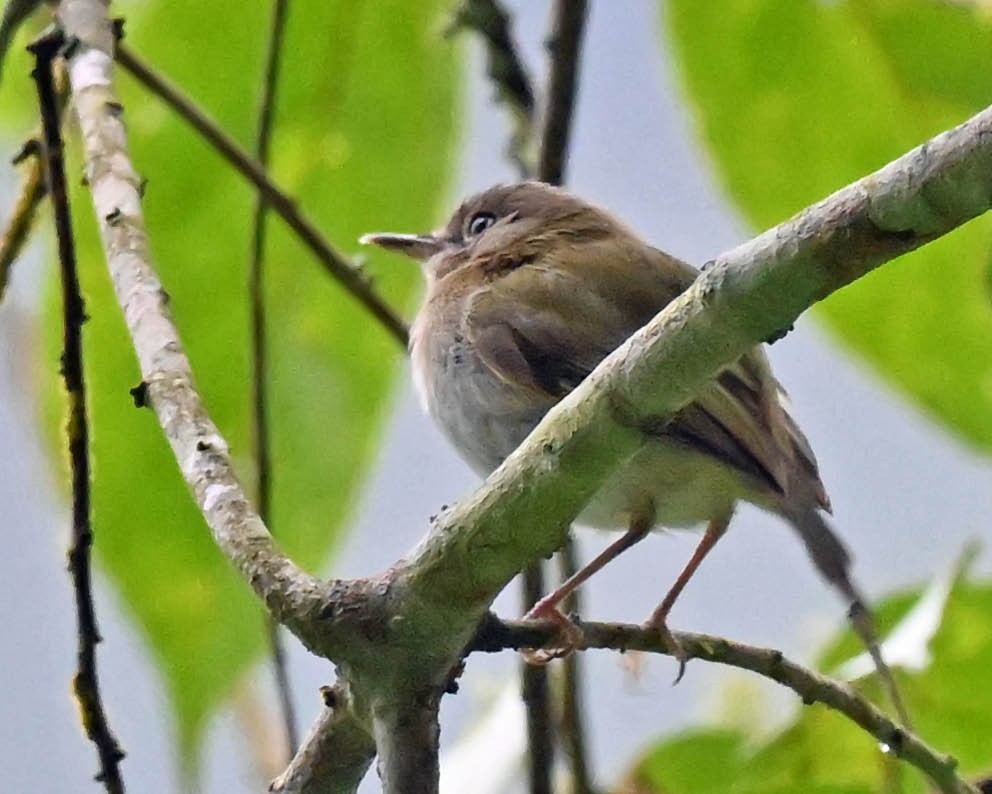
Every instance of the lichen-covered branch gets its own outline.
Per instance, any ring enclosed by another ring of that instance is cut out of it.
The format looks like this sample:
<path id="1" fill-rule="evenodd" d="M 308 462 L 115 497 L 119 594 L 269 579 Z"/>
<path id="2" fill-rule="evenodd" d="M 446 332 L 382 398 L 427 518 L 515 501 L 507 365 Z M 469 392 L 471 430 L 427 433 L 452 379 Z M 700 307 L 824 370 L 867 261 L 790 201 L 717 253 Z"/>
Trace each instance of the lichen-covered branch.
<path id="1" fill-rule="evenodd" d="M 224 439 L 210 419 L 195 388 L 190 365 L 170 316 L 166 295 L 154 271 L 140 203 L 141 181 L 129 159 L 121 106 L 111 87 L 114 37 L 101 0 L 63 0 L 58 13 L 67 38 L 75 42 L 69 58 L 70 87 L 84 145 L 85 168 L 114 287 L 135 346 L 143 382 L 135 397 L 154 409 L 176 457 L 218 544 L 277 617 L 292 623 L 311 609 L 322 586 L 280 553 L 247 498 L 232 469 Z"/>
<path id="2" fill-rule="evenodd" d="M 355 790 L 371 765 L 376 755 L 376 744 L 368 730 L 355 716 L 347 700 L 347 688 L 340 685 L 325 689 L 326 707 L 313 725 L 300 750 L 285 771 L 269 786 L 269 791 L 278 794 L 349 794 Z"/>

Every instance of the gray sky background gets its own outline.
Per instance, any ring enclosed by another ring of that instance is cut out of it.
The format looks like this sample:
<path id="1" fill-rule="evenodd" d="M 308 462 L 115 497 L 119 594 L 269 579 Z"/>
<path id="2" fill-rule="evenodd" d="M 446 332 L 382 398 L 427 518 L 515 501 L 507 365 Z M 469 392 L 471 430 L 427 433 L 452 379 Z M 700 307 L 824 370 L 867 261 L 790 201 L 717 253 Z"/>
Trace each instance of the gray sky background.
<path id="1" fill-rule="evenodd" d="M 797 416 L 816 450 L 835 506 L 835 522 L 857 556 L 856 574 L 870 596 L 924 581 L 955 556 L 968 538 L 992 539 L 990 463 L 957 444 L 880 384 L 872 374 L 836 347 L 813 321 L 806 319 L 769 353 L 779 377 L 789 389 Z M 97 791 L 87 778 L 97 768 L 93 752 L 81 736 L 68 689 L 74 663 L 74 622 L 63 559 L 67 517 L 56 499 L 31 414 L 28 371 L 37 365 L 25 333 L 41 260 L 37 255 L 17 266 L 13 299 L 0 308 L 0 501 L 7 552 L 0 560 L 0 601 L 3 605 L 0 669 L 7 719 L 0 721 L 0 767 L 10 790 Z M 652 242 L 691 262 L 699 263 L 751 236 L 724 198 L 691 127 L 667 58 L 658 46 L 657 6 L 647 0 L 595 3 L 589 26 L 568 182 L 575 191 L 613 210 Z M 843 622 L 844 608 L 815 574 L 797 540 L 777 521 L 746 507 L 676 607 L 671 623 L 677 628 L 720 633 L 809 659 L 827 631 Z M 334 575 L 364 575 L 387 565 L 416 543 L 437 507 L 467 494 L 477 482 L 422 415 L 408 387 L 398 398 L 384 450 L 363 499 L 354 533 Z M 682 685 L 669 687 L 674 668 L 668 660 L 650 658 L 641 677 L 634 679 L 613 654 L 588 653 L 587 662 L 593 768 L 600 783 L 612 780 L 652 737 L 704 718 L 745 681 L 780 711 L 796 704 L 742 674 L 693 663 Z M 128 751 L 124 772 L 130 791 L 183 791 L 173 766 L 163 689 L 135 632 L 122 620 L 112 592 L 100 586 L 98 609 L 106 641 L 100 648 L 101 673 L 114 727 Z M 586 591 L 585 617 L 639 620 L 654 606 L 692 550 L 695 535 L 656 535 L 594 579 Z M 450 200 L 514 176 L 502 157 L 506 129 L 474 50 L 463 175 Z M 210 733 L 202 792 L 263 791 L 248 764 L 236 716 L 220 715 Z M 513 654 L 471 659 L 460 694 L 445 703 L 441 734 L 446 745 L 518 666 Z M 317 687 L 332 680 L 331 668 L 292 641 L 291 667 L 301 718 L 306 725 L 318 714 Z M 516 1 L 518 30 L 533 66 L 544 67 L 540 49 L 548 4 Z M 585 555 L 605 544 L 607 536 L 583 531 L 580 536 Z M 503 594 L 497 606 L 504 615 L 517 613 L 516 592 Z M 379 790 L 373 773 L 362 791 Z M 9 171 L 0 171 L 0 184 L 10 184 Z M 0 199 L 5 215 L 10 197 Z"/>

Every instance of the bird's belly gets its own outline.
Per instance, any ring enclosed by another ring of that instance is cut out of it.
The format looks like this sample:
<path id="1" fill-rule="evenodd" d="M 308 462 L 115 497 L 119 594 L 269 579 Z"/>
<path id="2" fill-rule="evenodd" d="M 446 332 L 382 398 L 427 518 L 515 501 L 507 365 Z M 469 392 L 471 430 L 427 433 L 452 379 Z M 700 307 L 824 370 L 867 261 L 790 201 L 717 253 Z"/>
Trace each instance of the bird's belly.
<path id="1" fill-rule="evenodd" d="M 691 450 L 676 441 L 656 437 L 646 440 L 644 445 L 634 456 L 612 473 L 577 519 L 578 523 L 600 529 L 626 530 L 635 522 L 646 522 L 657 528 L 689 528 L 704 522 L 729 515 L 738 498 L 746 498 L 745 487 L 734 471 L 709 456 Z"/>
<path id="2" fill-rule="evenodd" d="M 422 403 L 444 434 L 463 458 L 480 476 L 487 476 L 521 443 L 539 422 L 551 404 L 544 405 L 536 404 L 532 395 L 526 395 L 501 381 L 471 353 L 455 345 L 445 352 L 439 363 L 421 372 L 424 377 L 416 377 L 415 381 Z"/>

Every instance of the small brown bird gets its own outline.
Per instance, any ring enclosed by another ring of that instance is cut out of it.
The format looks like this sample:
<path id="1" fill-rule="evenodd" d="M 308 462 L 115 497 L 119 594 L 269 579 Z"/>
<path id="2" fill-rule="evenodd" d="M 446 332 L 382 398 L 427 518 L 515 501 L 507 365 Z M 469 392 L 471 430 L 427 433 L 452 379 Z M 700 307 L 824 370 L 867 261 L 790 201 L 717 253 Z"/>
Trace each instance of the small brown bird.
<path id="1" fill-rule="evenodd" d="M 413 374 L 421 400 L 450 441 L 479 474 L 488 475 L 523 441 L 547 411 L 590 373 L 598 363 L 688 287 L 698 274 L 693 267 L 651 246 L 608 213 L 563 190 L 535 182 L 494 187 L 465 201 L 439 233 L 425 235 L 371 234 L 361 239 L 421 261 L 427 282 L 427 295 L 410 332 Z M 577 520 L 592 527 L 625 530 L 625 534 L 558 589 L 540 601 L 528 615 L 566 622 L 556 605 L 598 569 L 655 528 L 706 525 L 706 532 L 690 561 L 648 621 L 679 651 L 665 623 L 675 600 L 704 557 L 726 530 L 736 503 L 743 499 L 781 516 L 796 529 L 821 573 L 850 602 L 852 621 L 884 671 L 867 612 L 849 574 L 850 556 L 822 516 L 830 505 L 809 443 L 782 405 L 782 390 L 758 346 L 727 368 L 690 404 L 667 422 L 643 421 L 644 442 L 639 452 L 610 476 Z"/>

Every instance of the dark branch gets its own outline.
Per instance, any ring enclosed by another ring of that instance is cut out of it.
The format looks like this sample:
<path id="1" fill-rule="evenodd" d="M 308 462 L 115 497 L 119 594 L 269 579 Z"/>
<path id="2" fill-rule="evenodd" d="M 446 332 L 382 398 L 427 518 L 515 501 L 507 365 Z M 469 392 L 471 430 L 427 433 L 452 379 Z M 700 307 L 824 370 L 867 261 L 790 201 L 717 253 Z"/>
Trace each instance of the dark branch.
<path id="1" fill-rule="evenodd" d="M 571 126 L 577 89 L 582 39 L 586 16 L 586 0 L 556 0 L 552 33 L 547 45 L 551 60 L 548 88 L 548 97 L 545 112 L 537 179 L 553 184 L 562 184 L 564 180 Z"/>
<path id="2" fill-rule="evenodd" d="M 259 515 L 273 532 L 271 512 L 272 469 L 266 388 L 268 384 L 267 371 L 267 334 L 264 286 L 264 257 L 268 203 L 264 195 L 258 192 L 252 220 L 252 240 L 248 271 L 248 285 L 250 308 L 251 354 L 251 395 L 254 457 L 256 466 L 256 498 Z M 275 101 L 289 0 L 274 0 L 259 110 L 255 155 L 261 169 L 267 169 L 274 116 Z M 283 642 L 279 626 L 272 615 L 266 616 L 268 640 L 274 676 L 287 742 L 287 759 L 291 759 L 298 745 L 297 725 Z"/>
<path id="3" fill-rule="evenodd" d="M 579 654 L 569 654 L 562 662 L 562 691 L 559 730 L 565 756 L 570 769 L 570 794 L 592 794 L 593 789 L 590 777 L 585 727 L 585 714 L 582 681 L 583 657 Z M 557 555 L 560 581 L 565 582 L 579 570 L 574 537 L 570 536 Z M 579 591 L 573 591 L 561 606 L 565 614 L 582 614 Z"/>
<path id="4" fill-rule="evenodd" d="M 547 667 L 532 665 L 521 659 L 521 696 L 525 710 L 527 734 L 529 794 L 549 794 L 552 790 L 552 774 L 554 763 L 554 737 L 549 676 Z M 522 591 L 523 613 L 527 612 L 545 594 L 545 582 L 543 572 L 543 560 L 538 560 L 527 567 L 522 574 Z"/>
<path id="5" fill-rule="evenodd" d="M 90 482 L 87 411 L 82 352 L 82 326 L 86 318 L 79 284 L 64 166 L 59 109 L 53 77 L 52 63 L 59 53 L 63 40 L 61 34 L 46 34 L 28 48 L 36 57 L 36 66 L 32 73 L 36 83 L 41 111 L 46 182 L 52 200 L 60 266 L 63 319 L 63 348 L 61 366 L 68 402 L 67 434 L 72 484 L 72 539 L 68 554 L 68 565 L 74 588 L 77 617 L 77 669 L 73 686 L 87 736 L 95 744 L 100 761 L 99 779 L 110 794 L 124 794 L 124 785 L 119 766 L 124 754 L 110 728 L 102 700 L 97 670 L 96 647 L 100 639 L 93 600 L 90 559 L 93 538 L 90 515 Z"/>
<path id="6" fill-rule="evenodd" d="M 512 36 L 510 16 L 497 0 L 464 0 L 453 13 L 453 19 L 447 33 L 452 34 L 461 29 L 472 29 L 482 38 L 486 49 L 488 75 L 496 90 L 496 99 L 506 107 L 511 117 L 512 132 L 507 154 L 517 166 L 521 179 L 532 178 L 535 170 L 531 150 L 533 137 L 534 97 L 530 79 L 520 58 Z"/>
<path id="7" fill-rule="evenodd" d="M 874 737 L 895 756 L 913 765 L 926 775 L 944 792 L 975 794 L 975 789 L 956 776 L 957 763 L 954 758 L 933 749 L 917 736 L 899 725 L 844 682 L 837 681 L 787 660 L 779 650 L 751 646 L 715 636 L 691 633 L 676 632 L 675 636 L 686 657 L 751 671 L 792 689 L 807 705 L 819 702 L 839 712 Z M 491 614 L 481 628 L 473 644 L 474 651 L 494 652 L 509 648 L 515 649 L 542 647 L 554 641 L 557 627 L 529 621 L 502 621 Z M 582 622 L 585 649 L 608 649 L 622 651 L 637 651 L 671 655 L 670 649 L 657 631 L 630 624 Z"/>
<path id="8" fill-rule="evenodd" d="M 368 277 L 331 246 L 311 221 L 303 215 L 289 196 L 277 187 L 261 166 L 255 161 L 211 119 L 177 88 L 158 74 L 122 43 L 115 52 L 116 60 L 145 87 L 159 97 L 184 119 L 233 167 L 259 190 L 273 211 L 277 213 L 332 276 L 360 302 L 405 349 L 407 344 L 407 326 L 374 290 Z"/>

